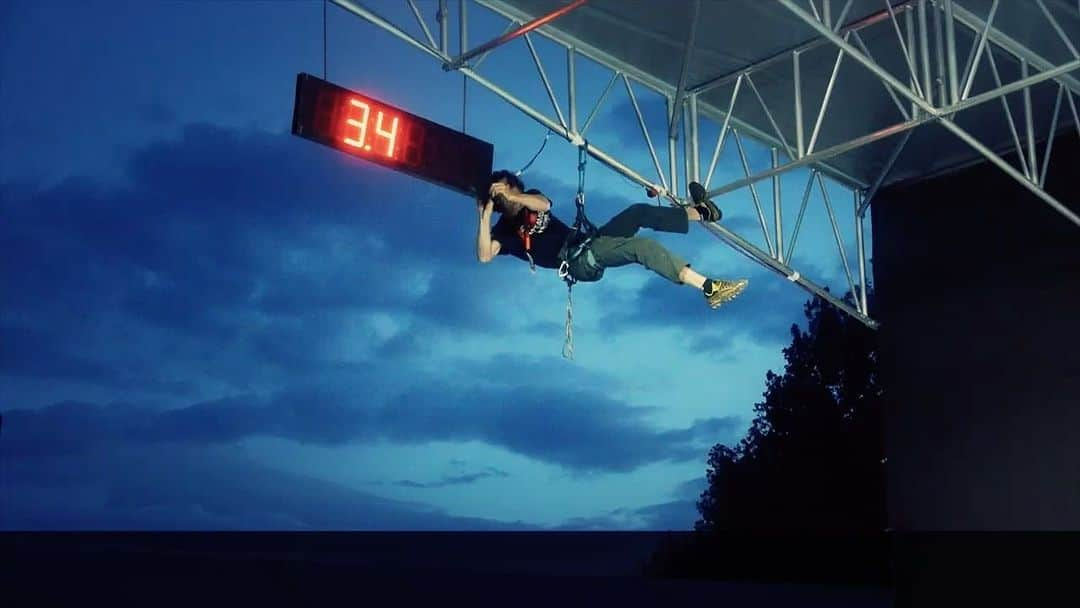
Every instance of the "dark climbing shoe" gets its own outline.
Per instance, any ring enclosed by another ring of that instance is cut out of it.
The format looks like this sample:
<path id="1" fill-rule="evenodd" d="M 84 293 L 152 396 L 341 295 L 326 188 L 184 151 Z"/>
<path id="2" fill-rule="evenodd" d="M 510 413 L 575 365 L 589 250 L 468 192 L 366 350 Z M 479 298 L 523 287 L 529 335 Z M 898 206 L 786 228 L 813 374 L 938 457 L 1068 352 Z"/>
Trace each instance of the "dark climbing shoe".
<path id="1" fill-rule="evenodd" d="M 699 182 L 690 182 L 689 189 L 694 204 L 694 208 L 699 212 L 704 222 L 715 222 L 721 219 L 722 213 L 718 207 L 710 200 L 706 198 L 706 190 Z"/>

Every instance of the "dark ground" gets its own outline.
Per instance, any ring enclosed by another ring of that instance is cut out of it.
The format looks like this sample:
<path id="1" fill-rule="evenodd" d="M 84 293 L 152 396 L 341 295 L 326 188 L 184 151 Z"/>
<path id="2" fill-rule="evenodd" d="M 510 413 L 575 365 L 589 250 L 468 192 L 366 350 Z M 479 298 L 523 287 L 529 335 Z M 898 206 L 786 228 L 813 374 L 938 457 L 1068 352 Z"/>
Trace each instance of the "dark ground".
<path id="1" fill-rule="evenodd" d="M 641 567 L 664 538 L 664 534 L 626 533 L 378 533 L 334 534 L 166 533 L 9 533 L 1 537 L 3 596 L 34 598 L 30 605 L 84 603 L 92 599 L 148 604 L 164 601 L 206 604 L 240 600 L 245 606 L 268 601 L 307 606 L 340 604 L 444 605 L 455 599 L 471 606 L 558 606 L 565 605 L 652 606 L 708 605 L 713 606 L 883 608 L 892 606 L 892 589 L 882 585 L 818 583 L 796 580 L 713 580 L 660 579 L 642 575 Z"/>

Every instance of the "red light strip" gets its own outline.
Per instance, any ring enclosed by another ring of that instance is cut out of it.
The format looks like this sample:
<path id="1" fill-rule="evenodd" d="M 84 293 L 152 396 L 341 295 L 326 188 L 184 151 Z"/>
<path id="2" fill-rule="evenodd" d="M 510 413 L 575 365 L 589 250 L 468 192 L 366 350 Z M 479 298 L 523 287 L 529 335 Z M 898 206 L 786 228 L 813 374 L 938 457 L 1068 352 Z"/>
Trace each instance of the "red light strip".
<path id="1" fill-rule="evenodd" d="M 453 69 L 459 68 L 472 58 L 507 42 L 530 32 L 585 4 L 588 0 L 576 0 L 570 4 L 547 15 L 539 17 L 517 29 L 487 42 L 463 54 L 449 62 L 448 66 Z"/>

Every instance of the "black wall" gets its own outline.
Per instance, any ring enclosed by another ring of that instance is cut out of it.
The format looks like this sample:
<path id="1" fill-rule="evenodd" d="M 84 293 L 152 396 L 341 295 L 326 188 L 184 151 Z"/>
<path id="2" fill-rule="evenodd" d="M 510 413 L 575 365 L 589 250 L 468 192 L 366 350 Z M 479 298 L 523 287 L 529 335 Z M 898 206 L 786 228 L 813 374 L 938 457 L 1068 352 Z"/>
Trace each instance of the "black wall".
<path id="1" fill-rule="evenodd" d="M 879 309 L 882 373 L 887 393 L 886 438 L 887 503 L 890 526 L 903 538 L 916 538 L 896 567 L 941 581 L 957 580 L 955 568 L 982 558 L 980 581 L 987 581 L 1026 565 L 1034 572 L 1050 573 L 1061 562 L 1030 544 L 1047 541 L 1047 537 L 987 535 L 906 535 L 934 531 L 1047 531 L 1080 530 L 1080 226 L 1076 226 L 997 167 L 986 163 L 946 175 L 881 190 L 872 207 L 874 277 Z M 1074 128 L 1055 139 L 1046 189 L 1075 212 L 1080 212 L 1080 145 Z M 1036 147 L 1041 164 L 1045 141 Z"/>
<path id="2" fill-rule="evenodd" d="M 994 166 L 985 164 L 953 174 L 882 191 L 873 203 L 873 263 L 880 308 L 883 371 L 889 397 L 886 427 L 889 523 L 895 530 L 1039 530 L 1080 529 L 1080 229 Z M 1055 140 L 1046 190 L 1080 213 L 1080 152 L 1075 131 Z"/>

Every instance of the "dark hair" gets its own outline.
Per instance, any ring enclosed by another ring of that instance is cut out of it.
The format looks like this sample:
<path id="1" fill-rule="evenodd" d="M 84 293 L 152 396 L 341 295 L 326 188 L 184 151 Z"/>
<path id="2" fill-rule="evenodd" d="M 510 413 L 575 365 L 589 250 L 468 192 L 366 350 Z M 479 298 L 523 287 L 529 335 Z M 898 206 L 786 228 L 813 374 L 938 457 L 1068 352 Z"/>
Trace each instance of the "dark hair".
<path id="1" fill-rule="evenodd" d="M 508 185 L 524 192 L 525 189 L 523 181 L 515 174 L 507 170 L 498 170 L 491 173 L 490 185 L 500 181 L 505 180 Z"/>

